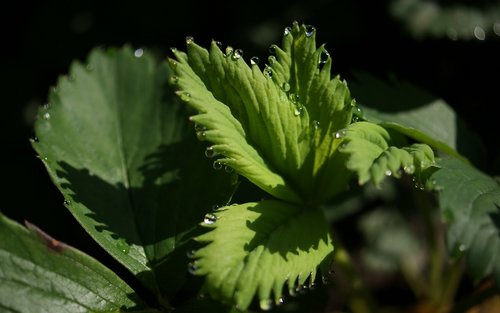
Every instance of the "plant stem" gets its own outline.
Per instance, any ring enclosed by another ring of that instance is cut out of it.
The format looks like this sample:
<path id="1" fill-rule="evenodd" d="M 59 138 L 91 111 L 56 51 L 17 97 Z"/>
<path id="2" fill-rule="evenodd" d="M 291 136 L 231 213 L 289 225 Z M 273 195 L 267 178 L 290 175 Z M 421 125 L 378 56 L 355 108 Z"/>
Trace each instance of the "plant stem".
<path id="1" fill-rule="evenodd" d="M 346 249 L 342 245 L 337 242 L 336 245 L 336 253 L 335 257 L 336 263 L 348 277 L 351 284 L 351 288 L 348 301 L 348 305 L 353 313 L 368 313 L 375 312 L 375 303 L 371 295 L 365 287 L 363 282 L 357 271 L 353 265 L 350 257 Z"/>

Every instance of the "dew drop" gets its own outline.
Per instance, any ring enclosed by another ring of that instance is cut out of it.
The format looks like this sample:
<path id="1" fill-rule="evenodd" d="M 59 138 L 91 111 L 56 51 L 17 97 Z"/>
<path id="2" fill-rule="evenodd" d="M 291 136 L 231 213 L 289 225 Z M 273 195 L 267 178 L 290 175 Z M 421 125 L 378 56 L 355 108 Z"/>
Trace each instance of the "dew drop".
<path id="1" fill-rule="evenodd" d="M 216 160 L 218 161 L 214 161 L 213 164 L 213 168 L 216 170 L 220 170 L 223 168 L 223 164 L 220 161 Z"/>
<path id="2" fill-rule="evenodd" d="M 464 252 L 467 248 L 465 244 L 460 244 L 458 248 L 458 249 L 460 252 Z"/>
<path id="3" fill-rule="evenodd" d="M 218 211 L 221 206 L 217 204 L 214 204 L 211 208 L 211 210 L 215 212 L 216 211 Z"/>
<path id="4" fill-rule="evenodd" d="M 43 157 L 43 160 L 47 162 L 49 160 L 48 157 Z"/>
<path id="5" fill-rule="evenodd" d="M 303 111 L 303 107 L 299 105 L 296 105 L 294 108 L 294 116 L 299 116 L 301 115 Z"/>
<path id="6" fill-rule="evenodd" d="M 282 297 L 278 298 L 280 299 L 275 300 L 275 304 L 276 306 L 280 306 L 280 305 L 284 304 L 284 298 Z"/>
<path id="7" fill-rule="evenodd" d="M 173 53 L 177 52 L 178 49 L 175 47 L 170 47 L 170 51 Z"/>
<path id="8" fill-rule="evenodd" d="M 322 276 L 322 281 L 323 285 L 326 285 L 330 283 L 330 281 L 328 277 L 323 275 Z"/>
<path id="9" fill-rule="evenodd" d="M 291 27 L 286 27 L 284 30 L 284 36 L 288 36 L 291 32 Z"/>
<path id="10" fill-rule="evenodd" d="M 204 216 L 204 218 L 203 223 L 207 225 L 211 225 L 215 223 L 217 220 L 217 216 L 216 216 L 213 214 L 209 213 Z"/>
<path id="11" fill-rule="evenodd" d="M 225 56 L 227 57 L 231 56 L 233 52 L 233 48 L 231 46 L 227 46 L 225 52 Z"/>
<path id="12" fill-rule="evenodd" d="M 193 43 L 194 41 L 194 37 L 190 36 L 187 36 L 185 39 L 187 45 L 189 45 Z"/>
<path id="13" fill-rule="evenodd" d="M 271 55 L 275 55 L 276 54 L 276 50 L 277 46 L 273 44 L 274 45 L 271 45 L 268 49 L 268 50 Z"/>
<path id="14" fill-rule="evenodd" d="M 71 203 L 71 201 L 67 199 L 66 198 L 63 202 L 63 203 L 65 206 L 69 206 Z"/>
<path id="15" fill-rule="evenodd" d="M 291 87 L 289 83 L 285 82 L 282 84 L 282 87 L 283 91 L 287 92 L 290 91 Z"/>
<path id="16" fill-rule="evenodd" d="M 194 127 L 195 131 L 199 132 L 206 131 L 207 129 L 206 127 L 200 124 L 195 123 Z"/>
<path id="17" fill-rule="evenodd" d="M 185 102 L 189 102 L 191 97 L 191 94 L 187 92 L 184 92 L 180 94 L 180 99 Z"/>
<path id="18" fill-rule="evenodd" d="M 317 131 L 318 130 L 320 126 L 320 122 L 316 120 L 315 120 L 311 123 L 313 123 L 313 127 L 314 131 Z"/>
<path id="19" fill-rule="evenodd" d="M 410 174 L 414 173 L 415 169 L 415 167 L 412 163 L 411 165 L 406 166 L 405 165 L 403 169 L 405 173 Z"/>
<path id="20" fill-rule="evenodd" d="M 272 65 L 276 62 L 276 57 L 272 55 L 270 56 L 269 56 L 268 60 L 271 66 Z"/>
<path id="21" fill-rule="evenodd" d="M 261 299 L 259 302 L 259 306 L 261 310 L 268 311 L 272 309 L 273 307 L 273 302 L 269 299 Z"/>
<path id="22" fill-rule="evenodd" d="M 346 131 L 345 130 L 341 130 L 335 133 L 335 138 L 338 139 L 342 138 L 346 135 Z"/>
<path id="23" fill-rule="evenodd" d="M 384 172 L 385 176 L 392 176 L 392 171 L 391 170 L 387 170 Z"/>
<path id="24" fill-rule="evenodd" d="M 306 37 L 310 37 L 314 34 L 315 30 L 315 27 L 311 25 L 306 25 L 305 28 L 305 33 Z"/>
<path id="25" fill-rule="evenodd" d="M 299 102 L 300 98 L 301 97 L 297 94 L 291 93 L 288 96 L 290 101 L 295 104 Z"/>
<path id="26" fill-rule="evenodd" d="M 204 141 L 206 136 L 206 131 L 200 131 L 196 133 L 197 139 L 201 141 Z"/>
<path id="27" fill-rule="evenodd" d="M 198 267 L 195 262 L 190 262 L 188 265 L 188 272 L 193 275 L 195 275 L 197 270 L 198 270 Z"/>
<path id="28" fill-rule="evenodd" d="M 227 165 L 224 167 L 225 172 L 230 173 L 232 173 L 234 171 L 233 168 Z"/>
<path id="29" fill-rule="evenodd" d="M 172 68 L 176 68 L 177 64 L 177 61 L 173 59 L 169 58 L 168 60 L 169 64 Z"/>
<path id="30" fill-rule="evenodd" d="M 328 52 L 326 51 L 328 50 L 323 50 L 320 55 L 319 58 L 319 64 L 325 64 L 328 60 L 330 56 Z"/>
<path id="31" fill-rule="evenodd" d="M 214 42 L 219 49 L 222 49 L 222 42 L 218 41 L 214 41 Z"/>
<path id="32" fill-rule="evenodd" d="M 171 76 L 170 79 L 171 84 L 177 84 L 179 80 L 180 79 L 176 76 Z"/>
<path id="33" fill-rule="evenodd" d="M 191 259 L 195 258 L 196 251 L 194 250 L 189 250 L 186 252 L 186 256 Z"/>
<path id="34" fill-rule="evenodd" d="M 272 73 L 273 75 L 271 68 L 267 66 L 264 70 L 264 75 L 269 78 L 272 78 Z"/>
<path id="35" fill-rule="evenodd" d="M 134 56 L 138 58 L 142 57 L 144 53 L 144 50 L 141 48 L 139 48 L 134 51 Z"/>
<path id="36" fill-rule="evenodd" d="M 259 57 L 255 56 L 251 57 L 250 61 L 251 65 L 258 65 L 260 61 Z"/>
<path id="37" fill-rule="evenodd" d="M 311 290 L 315 290 L 316 288 L 316 283 L 315 282 L 311 282 L 309 286 L 310 291 Z"/>
<path id="38" fill-rule="evenodd" d="M 122 253 L 127 254 L 129 253 L 130 249 L 130 247 L 125 240 L 126 239 L 121 238 L 116 242 L 116 246 Z"/>
<path id="39" fill-rule="evenodd" d="M 359 122 L 360 118 L 359 117 L 354 115 L 352 118 L 351 123 L 354 123 Z"/>
<path id="40" fill-rule="evenodd" d="M 42 115 L 43 119 L 47 120 L 51 119 L 49 118 L 51 117 L 49 112 L 46 112 Z"/>
<path id="41" fill-rule="evenodd" d="M 217 151 L 215 150 L 213 146 L 210 146 L 206 148 L 205 152 L 205 156 L 209 158 L 212 158 L 216 156 L 217 155 L 218 155 Z"/>
<path id="42" fill-rule="evenodd" d="M 233 60 L 237 60 L 241 58 L 242 58 L 242 57 L 244 53 L 242 49 L 236 49 L 233 54 L 232 57 Z"/>
<path id="43" fill-rule="evenodd" d="M 35 136 L 29 139 L 31 143 L 35 143 L 39 142 L 39 138 Z"/>

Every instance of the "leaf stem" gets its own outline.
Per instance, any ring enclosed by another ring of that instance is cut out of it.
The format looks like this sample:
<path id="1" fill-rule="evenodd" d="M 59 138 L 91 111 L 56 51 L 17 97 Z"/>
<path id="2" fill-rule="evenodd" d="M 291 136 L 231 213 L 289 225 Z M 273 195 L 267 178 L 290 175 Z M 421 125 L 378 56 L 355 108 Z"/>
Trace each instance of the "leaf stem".
<path id="1" fill-rule="evenodd" d="M 351 285 L 350 295 L 348 297 L 348 305 L 352 313 L 370 313 L 375 312 L 375 302 L 368 290 L 366 288 L 358 272 L 353 265 L 352 261 L 346 249 L 337 241 L 336 244 L 336 253 L 335 257 L 336 263 L 348 277 Z"/>

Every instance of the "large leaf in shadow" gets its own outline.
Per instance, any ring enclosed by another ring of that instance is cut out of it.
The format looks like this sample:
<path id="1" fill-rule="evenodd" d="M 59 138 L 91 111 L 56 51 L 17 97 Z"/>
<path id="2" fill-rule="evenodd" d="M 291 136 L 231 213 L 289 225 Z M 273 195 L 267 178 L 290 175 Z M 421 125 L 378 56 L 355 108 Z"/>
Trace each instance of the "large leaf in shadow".
<path id="1" fill-rule="evenodd" d="M 164 63 L 159 65 L 147 52 L 138 59 L 128 47 L 121 49 L 95 50 L 90 54 L 88 66 L 76 62 L 71 67 L 69 79 L 61 78 L 56 89 L 51 91 L 48 106 L 41 109 L 35 128 L 39 140 L 33 143 L 54 182 L 65 197 L 67 207 L 92 237 L 106 250 L 133 273 L 149 288 L 162 297 L 171 296 L 179 287 L 186 275 L 185 250 L 196 226 L 213 204 L 224 204 L 232 191 L 230 174 L 214 171 L 209 160 L 204 157 L 203 148 L 190 132 L 184 110 L 172 96 L 167 85 L 168 69 Z"/>
<path id="2" fill-rule="evenodd" d="M 465 123 L 445 101 L 409 83 L 394 78 L 386 81 L 365 73 L 356 73 L 350 83 L 353 96 L 362 104 L 364 118 L 369 121 L 380 123 L 385 127 L 397 130 L 415 139 L 456 157 L 463 158 L 460 153 L 476 164 L 484 164 L 486 150 L 479 138 L 468 130 Z"/>
<path id="3" fill-rule="evenodd" d="M 481 279 L 488 275 L 493 275 L 497 283 L 500 283 L 500 187 L 497 181 L 473 167 L 454 159 L 444 159 L 437 163 L 440 168 L 430 177 L 435 183 L 435 187 L 438 191 L 438 197 L 443 216 L 448 227 L 446 240 L 449 252 L 453 255 L 457 254 L 465 254 L 468 269 L 472 277 L 477 280 Z"/>
<path id="4" fill-rule="evenodd" d="M 131 288 L 110 270 L 89 256 L 69 246 L 50 237 L 34 225 L 27 223 L 29 230 L 10 220 L 0 213 L 0 312 L 117 312 L 130 311 L 155 312 L 147 309 Z"/>

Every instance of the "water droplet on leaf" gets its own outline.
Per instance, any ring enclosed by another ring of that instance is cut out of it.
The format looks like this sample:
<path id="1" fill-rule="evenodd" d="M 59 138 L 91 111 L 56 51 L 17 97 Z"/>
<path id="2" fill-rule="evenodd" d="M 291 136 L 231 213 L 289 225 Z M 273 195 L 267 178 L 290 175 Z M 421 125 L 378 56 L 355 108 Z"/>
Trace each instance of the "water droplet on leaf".
<path id="1" fill-rule="evenodd" d="M 180 94 L 180 99 L 185 102 L 189 102 L 191 97 L 191 94 L 187 92 L 184 92 Z"/>
<path id="2" fill-rule="evenodd" d="M 268 49 L 268 50 L 271 55 L 275 55 L 277 46 L 273 44 L 274 45 L 271 45 Z"/>
<path id="3" fill-rule="evenodd" d="M 46 112 L 42 115 L 43 119 L 47 120 L 51 119 L 49 118 L 51 117 L 49 112 Z"/>
<path id="4" fill-rule="evenodd" d="M 186 252 L 186 256 L 191 259 L 195 258 L 195 255 L 196 251 L 194 250 L 189 250 Z"/>
<path id="5" fill-rule="evenodd" d="M 144 53 L 144 50 L 141 48 L 139 48 L 134 51 L 134 56 L 138 58 L 142 57 Z"/>
<path id="6" fill-rule="evenodd" d="M 225 172 L 230 173 L 232 173 L 234 171 L 233 168 L 227 165 L 224 167 Z"/>
<path id="7" fill-rule="evenodd" d="M 218 155 L 217 151 L 215 150 L 213 146 L 209 146 L 211 147 L 207 147 L 205 151 L 205 156 L 209 158 L 212 158 L 216 156 L 217 155 Z"/>
<path id="8" fill-rule="evenodd" d="M 261 299 L 259 302 L 259 306 L 261 310 L 268 311 L 272 309 L 273 307 L 273 302 L 269 299 Z"/>
<path id="9" fill-rule="evenodd" d="M 272 78 L 272 71 L 270 67 L 266 66 L 266 68 L 264 70 L 264 75 L 269 78 Z"/>
<path id="10" fill-rule="evenodd" d="M 190 36 L 186 36 L 185 40 L 187 45 L 189 45 L 193 43 L 194 41 L 194 37 Z"/>
<path id="11" fill-rule="evenodd" d="M 217 221 L 217 217 L 213 214 L 209 213 L 205 215 L 204 220 L 203 219 L 204 224 L 208 225 L 212 225 L 213 224 Z"/>
<path id="12" fill-rule="evenodd" d="M 170 78 L 170 82 L 173 84 L 177 84 L 179 79 L 177 76 L 171 76 Z"/>
<path id="13" fill-rule="evenodd" d="M 319 64 L 325 64 L 328 60 L 330 56 L 328 52 L 326 51 L 328 50 L 323 50 L 320 55 L 319 60 Z"/>
<path id="14" fill-rule="evenodd" d="M 116 243 L 116 247 L 122 252 L 125 254 L 128 254 L 130 249 L 130 247 L 125 240 L 126 239 L 120 238 Z"/>
<path id="15" fill-rule="evenodd" d="M 242 57 L 244 52 L 243 51 L 242 49 L 236 49 L 233 54 L 232 57 L 233 60 L 237 60 L 241 58 Z"/>
<path id="16" fill-rule="evenodd" d="M 345 137 L 346 133 L 346 131 L 344 130 L 339 130 L 339 131 L 335 133 L 335 138 L 338 139 Z"/>
<path id="17" fill-rule="evenodd" d="M 286 27 L 284 30 L 284 36 L 288 36 L 291 32 L 291 27 Z"/>
<path id="18" fill-rule="evenodd" d="M 193 275 L 195 275 L 198 268 L 198 267 L 195 262 L 190 262 L 188 265 L 188 272 Z"/>
<path id="19" fill-rule="evenodd" d="M 260 59 L 256 56 L 252 56 L 254 57 L 251 57 L 250 61 L 251 65 L 258 65 L 260 61 Z"/>
<path id="20" fill-rule="evenodd" d="M 305 28 L 305 33 L 306 37 L 310 37 L 314 34 L 315 30 L 315 27 L 311 25 L 306 25 Z"/>
<path id="21" fill-rule="evenodd" d="M 291 87 L 289 83 L 285 82 L 282 84 L 282 87 L 283 91 L 287 92 L 289 91 Z"/>
<path id="22" fill-rule="evenodd" d="M 384 176 L 392 176 L 392 171 L 390 170 L 386 170 L 384 174 L 386 175 Z"/>
<path id="23" fill-rule="evenodd" d="M 220 170 L 223 168 L 223 164 L 220 161 L 216 160 L 218 161 L 214 161 L 213 164 L 213 168 L 216 170 Z"/>

